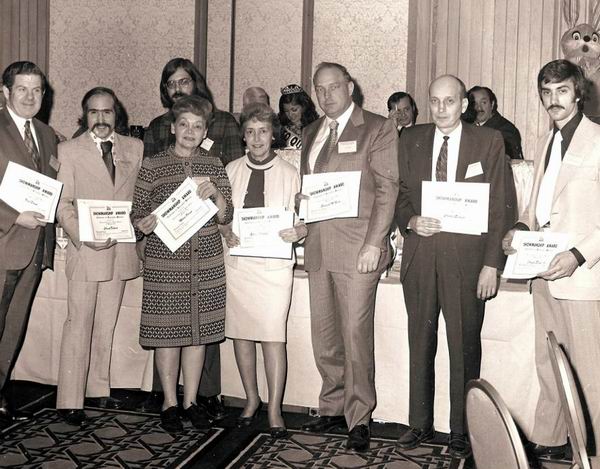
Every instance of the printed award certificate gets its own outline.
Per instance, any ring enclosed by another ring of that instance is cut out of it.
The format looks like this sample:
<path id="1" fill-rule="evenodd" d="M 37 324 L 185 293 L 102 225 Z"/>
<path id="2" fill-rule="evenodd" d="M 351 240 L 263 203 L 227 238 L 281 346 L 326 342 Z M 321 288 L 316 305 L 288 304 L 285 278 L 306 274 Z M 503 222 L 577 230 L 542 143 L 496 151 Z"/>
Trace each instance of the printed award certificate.
<path id="1" fill-rule="evenodd" d="M 9 162 L 0 186 L 0 199 L 19 212 L 32 211 L 41 213 L 44 217 L 43 221 L 51 223 L 55 221 L 55 215 L 63 184 L 56 180 L 46 176 L 40 173 L 13 162 Z"/>
<path id="2" fill-rule="evenodd" d="M 332 172 L 303 175 L 302 193 L 309 198 L 301 201 L 300 216 L 307 223 L 336 218 L 349 218 L 358 216 L 358 205 L 361 175 L 361 171 L 350 171 L 346 172 Z"/>
<path id="3" fill-rule="evenodd" d="M 230 249 L 230 254 L 236 256 L 273 258 L 292 259 L 292 243 L 283 241 L 279 235 L 279 231 L 293 227 L 294 219 L 294 213 L 282 207 L 260 207 L 262 208 L 234 209 L 234 220 L 232 228 L 240 240 L 240 245 Z"/>
<path id="4" fill-rule="evenodd" d="M 118 242 L 136 242 L 134 231 L 130 221 L 131 201 L 96 200 L 84 199 L 77 199 L 77 205 L 79 228 L 79 236 L 81 241 L 94 242 L 102 242 L 108 239 L 115 240 Z"/>
<path id="5" fill-rule="evenodd" d="M 218 210 L 216 206 L 210 199 L 204 200 L 196 195 L 197 185 L 189 176 L 163 203 L 152 212 L 157 216 L 158 224 L 155 230 L 156 234 L 173 253 L 211 219 Z"/>
<path id="6" fill-rule="evenodd" d="M 517 230 L 514 235 L 512 243 L 512 247 L 516 249 L 516 253 L 509 255 L 505 267 L 502 277 L 514 279 L 528 279 L 536 277 L 540 273 L 546 271 L 554 256 L 560 252 L 566 251 L 568 247 L 569 237 L 567 233 L 551 232 L 541 232 Z"/>
<path id="7" fill-rule="evenodd" d="M 430 217 L 440 220 L 442 227 L 442 231 L 456 233 L 479 235 L 488 231 L 489 199 L 489 183 L 460 183 L 422 181 L 422 199 L 421 216 Z"/>

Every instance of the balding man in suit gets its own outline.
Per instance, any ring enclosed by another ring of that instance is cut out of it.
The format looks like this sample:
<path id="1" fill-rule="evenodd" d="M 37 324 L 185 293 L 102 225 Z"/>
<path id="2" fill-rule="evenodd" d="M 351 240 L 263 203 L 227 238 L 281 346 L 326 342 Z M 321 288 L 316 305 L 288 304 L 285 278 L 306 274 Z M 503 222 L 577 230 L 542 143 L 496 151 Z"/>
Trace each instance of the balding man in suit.
<path id="1" fill-rule="evenodd" d="M 135 249 L 135 243 L 119 243 L 110 239 L 100 242 L 81 242 L 77 210 L 77 199 L 87 199 L 117 201 L 131 201 L 143 155 L 143 143 L 139 140 L 117 134 L 114 130 L 118 121 L 123 118 L 122 107 L 113 91 L 107 88 L 97 87 L 87 92 L 82 101 L 83 115 L 81 121 L 87 131 L 75 139 L 60 144 L 58 150 L 61 166 L 57 177 L 64 185 L 57 213 L 58 218 L 70 240 L 67 249 L 66 273 L 68 281 L 68 315 L 63 327 L 57 394 L 57 407 L 59 415 L 69 424 L 79 426 L 85 424 L 84 397 L 92 398 L 92 406 L 119 408 L 119 402 L 110 398 L 110 364 L 113 336 L 124 291 L 125 281 L 139 276 L 139 261 Z"/>
<path id="2" fill-rule="evenodd" d="M 404 131 L 400 140 L 400 190 L 395 220 L 405 238 L 401 268 L 401 278 L 408 315 L 408 329 L 410 356 L 410 391 L 409 430 L 399 437 L 397 445 L 400 449 L 412 449 L 433 438 L 434 365 L 437 342 L 437 330 L 440 306 L 445 318 L 450 360 L 450 451 L 455 457 L 467 458 L 471 453 L 464 420 L 465 386 L 469 380 L 479 377 L 481 358 L 481 332 L 485 301 L 497 292 L 497 270 L 504 262 L 501 241 L 506 228 L 504 179 L 507 165 L 502 137 L 498 131 L 461 123 L 460 119 L 468 104 L 464 83 L 454 76 L 446 75 L 433 80 L 429 89 L 429 103 L 433 124 L 418 125 Z M 472 235 L 441 232 L 440 220 L 421 216 L 422 181 L 489 183 L 488 233 Z"/>
<path id="3" fill-rule="evenodd" d="M 376 402 L 374 379 L 374 347 L 373 340 L 375 295 L 380 274 L 386 267 L 391 254 L 387 237 L 393 217 L 395 201 L 398 189 L 397 132 L 392 121 L 363 110 L 352 102 L 353 82 L 345 67 L 335 63 L 322 63 L 316 69 L 313 79 L 319 105 L 326 115 L 304 128 L 301 168 L 303 174 L 343 171 L 361 171 L 358 217 L 327 220 L 309 224 L 305 245 L 305 268 L 309 276 L 312 340 L 315 360 L 323 381 L 319 399 L 320 417 L 304 425 L 304 431 L 321 432 L 348 425 L 349 430 L 347 448 L 357 451 L 367 451 L 370 439 L 369 421 Z"/>
<path id="4" fill-rule="evenodd" d="M 32 302 L 44 268 L 52 268 L 55 244 L 54 223 L 44 223 L 42 214 L 31 212 L 18 212 L 0 199 L 0 419 L 0 427 L 10 426 L 15 419 L 25 418 L 24 414 L 17 412 L 5 396 L 6 386 L 23 341 Z M 35 118 L 40 109 L 47 84 L 45 76 L 35 64 L 25 61 L 12 63 L 2 74 L 2 90 L 7 106 L 0 111 L 0 181 L 4 176 L 8 163 L 13 162 L 55 179 L 59 164 L 56 155 L 56 138 L 53 130 Z"/>

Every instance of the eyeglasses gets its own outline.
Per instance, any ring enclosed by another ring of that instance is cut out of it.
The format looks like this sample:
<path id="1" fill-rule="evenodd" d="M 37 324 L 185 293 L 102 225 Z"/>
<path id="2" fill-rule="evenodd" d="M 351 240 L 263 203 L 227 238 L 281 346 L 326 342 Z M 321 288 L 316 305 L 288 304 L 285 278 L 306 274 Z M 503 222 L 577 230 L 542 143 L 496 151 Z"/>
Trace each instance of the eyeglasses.
<path id="1" fill-rule="evenodd" d="M 171 80 L 167 81 L 166 85 L 168 89 L 174 89 L 178 86 L 181 88 L 189 86 L 192 82 L 192 78 L 181 78 L 183 79 L 175 80 Z"/>

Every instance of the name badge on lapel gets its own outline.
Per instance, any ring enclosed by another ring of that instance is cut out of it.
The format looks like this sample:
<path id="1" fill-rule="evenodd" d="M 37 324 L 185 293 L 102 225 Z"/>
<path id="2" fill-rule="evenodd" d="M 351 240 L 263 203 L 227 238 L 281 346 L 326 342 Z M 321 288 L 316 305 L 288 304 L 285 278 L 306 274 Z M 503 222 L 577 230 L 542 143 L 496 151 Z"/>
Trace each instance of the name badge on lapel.
<path id="1" fill-rule="evenodd" d="M 357 142 L 355 141 L 344 141 L 342 142 L 338 142 L 338 152 L 339 154 L 350 153 L 355 153 L 357 150 Z"/>
<path id="2" fill-rule="evenodd" d="M 479 175 L 483 174 L 483 170 L 480 162 L 476 162 L 469 165 L 466 172 L 465 179 L 471 178 Z"/>
<path id="3" fill-rule="evenodd" d="M 202 142 L 200 146 L 205 150 L 208 152 L 209 152 L 213 145 L 213 140 L 207 137 L 202 141 Z"/>
<path id="4" fill-rule="evenodd" d="M 49 162 L 50 167 L 56 171 L 57 172 L 58 172 L 60 167 L 60 163 L 57 158 L 53 155 L 51 155 Z"/>

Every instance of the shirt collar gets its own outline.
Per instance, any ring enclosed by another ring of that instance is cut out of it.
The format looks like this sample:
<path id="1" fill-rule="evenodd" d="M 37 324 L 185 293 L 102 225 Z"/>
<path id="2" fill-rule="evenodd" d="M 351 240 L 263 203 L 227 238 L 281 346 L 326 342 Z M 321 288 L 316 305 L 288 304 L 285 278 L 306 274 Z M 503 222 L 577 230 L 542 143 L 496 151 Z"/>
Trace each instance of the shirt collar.
<path id="1" fill-rule="evenodd" d="M 448 134 L 444 134 L 436 125 L 435 131 L 436 137 L 440 139 L 441 139 L 445 136 L 447 136 L 451 139 L 453 139 L 456 137 L 460 138 L 462 131 L 462 121 L 459 121 L 459 125 L 452 131 Z"/>
<path id="2" fill-rule="evenodd" d="M 92 139 L 100 153 L 101 155 L 102 153 L 101 143 L 105 141 L 109 141 L 114 144 L 115 136 L 115 132 L 113 131 L 108 138 L 102 139 L 98 138 L 90 129 L 89 133 Z"/>
<path id="3" fill-rule="evenodd" d="M 583 113 L 579 111 L 574 115 L 568 123 L 564 125 L 562 129 L 558 129 L 555 124 L 553 130 L 553 136 L 560 130 L 562 138 L 562 146 L 566 149 L 569 145 L 577 128 L 583 117 Z"/>
<path id="4" fill-rule="evenodd" d="M 350 118 L 354 108 L 354 102 L 351 103 L 347 110 L 342 113 L 338 118 L 334 119 L 330 118 L 331 117 L 326 116 L 326 124 L 329 128 L 329 124 L 334 120 L 338 122 L 338 129 L 344 129 L 346 125 Z M 340 135 L 342 131 L 338 130 L 338 135 Z"/>
<path id="5" fill-rule="evenodd" d="M 7 105 L 6 107 L 11 117 L 17 126 L 20 131 L 24 129 L 25 123 L 28 120 L 33 120 L 31 119 L 26 119 L 18 115 Z"/>

